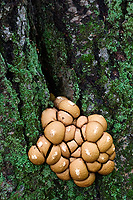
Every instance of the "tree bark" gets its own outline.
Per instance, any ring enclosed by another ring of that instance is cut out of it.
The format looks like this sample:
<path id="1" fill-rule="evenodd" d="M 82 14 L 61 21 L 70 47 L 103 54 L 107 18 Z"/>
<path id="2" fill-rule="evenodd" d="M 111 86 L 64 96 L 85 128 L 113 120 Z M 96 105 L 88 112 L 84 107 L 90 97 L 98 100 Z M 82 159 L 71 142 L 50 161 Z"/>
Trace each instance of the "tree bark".
<path id="1" fill-rule="evenodd" d="M 1 0 L 0 5 L 0 63 L 1 68 L 0 73 L 0 160 L 1 175 L 0 180 L 0 199 L 85 199 L 94 199 L 98 200 L 107 199 L 131 199 L 132 195 L 131 180 L 131 140 L 132 88 L 131 78 L 132 31 L 133 33 L 131 12 L 132 5 L 131 1 L 99 0 L 72 0 L 54 1 L 40 0 L 36 1 L 32 0 L 22 0 L 18 1 L 14 0 Z M 108 131 L 113 137 L 116 148 L 115 170 L 108 176 L 103 177 L 98 174 L 94 184 L 88 188 L 78 188 L 72 181 L 64 182 L 58 179 L 47 164 L 40 166 L 34 166 L 28 159 L 27 152 L 31 145 L 36 143 L 38 137 L 43 131 L 41 127 L 40 119 L 41 113 L 45 108 L 54 106 L 50 99 L 50 92 L 56 96 L 63 95 L 76 103 L 80 107 L 82 115 L 89 115 L 95 113 L 102 114 L 106 119 L 108 123 Z"/>

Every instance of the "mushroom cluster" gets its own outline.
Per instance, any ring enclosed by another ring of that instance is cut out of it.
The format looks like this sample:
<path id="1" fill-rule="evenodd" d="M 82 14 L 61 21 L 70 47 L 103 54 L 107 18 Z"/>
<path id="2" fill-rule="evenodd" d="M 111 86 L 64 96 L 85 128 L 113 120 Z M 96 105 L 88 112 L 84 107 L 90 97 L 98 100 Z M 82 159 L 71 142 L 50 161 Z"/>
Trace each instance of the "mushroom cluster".
<path id="1" fill-rule="evenodd" d="M 96 114 L 91 115 L 87 117 L 85 116 L 80 116 L 80 109 L 76 104 L 69 100 L 65 97 L 60 96 L 55 99 L 54 103 L 55 107 L 53 108 L 48 108 L 42 112 L 41 120 L 42 126 L 44 130 L 44 134 L 38 139 L 37 144 L 32 146 L 29 150 L 28 155 L 29 159 L 33 164 L 40 165 L 46 161 L 47 164 L 50 165 L 51 170 L 56 173 L 57 177 L 63 180 L 68 180 L 72 178 L 75 184 L 81 187 L 87 187 L 93 184 L 95 180 L 95 173 L 97 172 L 102 175 L 106 175 L 110 174 L 113 170 L 115 165 L 114 160 L 116 154 L 115 151 L 115 146 L 113 142 L 112 136 L 106 132 L 107 127 L 107 123 L 105 119 L 102 115 Z"/>

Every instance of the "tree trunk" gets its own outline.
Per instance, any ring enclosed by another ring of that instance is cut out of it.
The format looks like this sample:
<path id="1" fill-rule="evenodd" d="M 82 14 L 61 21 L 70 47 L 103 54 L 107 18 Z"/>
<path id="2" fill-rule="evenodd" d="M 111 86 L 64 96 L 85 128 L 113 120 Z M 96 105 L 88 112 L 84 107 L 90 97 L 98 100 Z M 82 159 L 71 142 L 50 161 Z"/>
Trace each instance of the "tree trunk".
<path id="1" fill-rule="evenodd" d="M 119 0 L 120 1 L 98 0 L 72 0 L 54 1 L 40 0 L 36 1 L 32 0 L 22 0 L 18 1 L 14 0 L 1 0 L 0 7 L 0 61 L 1 65 L 0 78 L 0 161 L 1 174 L 0 181 L 0 199 L 53 199 L 83 199 L 110 200 L 120 199 L 127 200 L 132 198 L 131 177 L 131 136 L 132 90 L 131 77 L 132 31 L 133 33 L 132 24 L 131 9 L 133 4 L 129 1 Z M 46 164 L 39 166 L 34 166 L 29 160 L 27 154 L 28 150 L 32 144 L 36 144 L 37 139 L 43 131 L 41 127 L 40 119 L 41 113 L 44 109 L 54 105 L 50 100 L 50 92 L 56 96 L 63 95 L 76 103 L 81 108 L 81 114 L 88 115 L 96 113 L 102 114 L 106 119 L 108 123 L 108 127 L 107 131 L 112 135 L 116 149 L 115 170 L 108 176 L 97 175 L 95 183 L 90 188 L 79 188 L 71 181 L 66 182 L 59 180 Z"/>

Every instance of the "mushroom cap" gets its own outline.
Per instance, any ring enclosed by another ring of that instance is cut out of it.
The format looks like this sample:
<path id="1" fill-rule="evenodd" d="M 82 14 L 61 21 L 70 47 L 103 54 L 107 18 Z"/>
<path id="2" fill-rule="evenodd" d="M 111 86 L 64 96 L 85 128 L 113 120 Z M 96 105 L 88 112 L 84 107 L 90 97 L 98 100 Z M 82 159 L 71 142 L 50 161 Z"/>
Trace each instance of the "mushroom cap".
<path id="1" fill-rule="evenodd" d="M 69 158 L 70 156 L 70 152 L 66 143 L 64 142 L 63 141 L 60 145 L 61 153 L 63 157 Z"/>
<path id="2" fill-rule="evenodd" d="M 97 142 L 98 147 L 100 151 L 101 152 L 105 152 L 110 148 L 113 143 L 113 141 L 112 137 L 109 133 L 105 132 L 104 132 L 102 136 Z"/>
<path id="3" fill-rule="evenodd" d="M 90 172 L 97 172 L 101 167 L 101 163 L 100 163 L 96 161 L 92 162 L 94 163 L 86 163 L 87 167 Z"/>
<path id="4" fill-rule="evenodd" d="M 109 160 L 104 164 L 103 164 L 102 168 L 97 172 L 102 175 L 107 175 L 111 173 L 114 169 L 115 163 L 113 161 Z"/>
<path id="5" fill-rule="evenodd" d="M 115 145 L 113 143 L 110 148 L 105 152 L 110 155 L 114 153 L 115 151 Z"/>
<path id="6" fill-rule="evenodd" d="M 60 173 L 64 171 L 68 168 L 69 162 L 69 160 L 61 156 L 58 162 L 53 165 L 50 165 L 51 170 L 56 173 Z"/>
<path id="7" fill-rule="evenodd" d="M 87 179 L 86 179 L 82 181 L 80 181 L 74 180 L 74 182 L 77 186 L 82 187 L 88 187 L 92 185 L 95 180 L 95 173 L 90 173 Z"/>
<path id="8" fill-rule="evenodd" d="M 64 138 L 65 132 L 65 127 L 62 123 L 58 121 L 53 121 L 55 122 L 52 122 L 49 124 L 47 126 L 44 130 L 44 134 L 47 139 L 54 144 L 58 144 L 61 143 Z"/>
<path id="9" fill-rule="evenodd" d="M 74 151 L 71 155 L 73 157 L 77 158 L 81 157 L 81 147 L 80 147 Z"/>
<path id="10" fill-rule="evenodd" d="M 73 180 L 77 180 L 79 181 L 84 180 L 88 177 L 89 173 L 85 164 L 82 158 L 77 158 L 77 159 L 70 163 L 70 168 L 69 166 L 70 172 L 70 174 L 73 179 Z"/>
<path id="11" fill-rule="evenodd" d="M 67 98 L 63 96 L 59 96 L 55 98 L 57 99 L 54 100 L 54 104 L 56 108 L 59 108 L 59 104 L 62 102 L 60 101 L 67 100 Z"/>
<path id="12" fill-rule="evenodd" d="M 110 155 L 109 159 L 112 160 L 114 160 L 116 155 L 116 152 L 114 152 L 114 153 Z"/>
<path id="13" fill-rule="evenodd" d="M 61 154 L 61 150 L 59 145 L 53 145 L 53 146 L 46 160 L 46 163 L 50 165 L 52 165 L 56 163 L 57 161 L 58 163 L 59 158 L 60 160 Z"/>
<path id="14" fill-rule="evenodd" d="M 88 120 L 86 116 L 79 116 L 77 120 L 76 121 L 76 125 L 79 129 L 80 128 L 85 124 L 86 124 Z"/>
<path id="15" fill-rule="evenodd" d="M 44 154 L 45 158 L 46 156 L 46 155 L 51 145 L 51 143 L 46 139 L 44 135 L 42 137 L 41 135 L 37 142 L 37 146 L 40 152 Z"/>
<path id="16" fill-rule="evenodd" d="M 83 143 L 81 149 L 82 154 L 82 158 L 87 162 L 94 162 L 99 156 L 99 151 L 97 145 L 94 143 L 86 141 L 86 142 Z"/>
<path id="17" fill-rule="evenodd" d="M 107 122 L 103 116 L 98 114 L 95 114 L 88 116 L 88 120 L 89 122 L 92 121 L 96 121 L 100 123 L 103 127 L 103 131 L 106 131 L 107 127 Z"/>
<path id="18" fill-rule="evenodd" d="M 76 140 L 72 140 L 66 144 L 68 145 L 68 146 L 72 154 L 76 149 L 77 149 L 78 145 L 75 141 Z"/>
<path id="19" fill-rule="evenodd" d="M 80 110 L 78 106 L 74 103 L 71 101 L 66 99 L 66 100 L 61 101 L 61 103 L 59 105 L 59 110 L 63 110 L 67 112 L 73 116 L 75 118 L 77 118 L 80 114 Z"/>
<path id="20" fill-rule="evenodd" d="M 33 144 L 33 147 L 32 145 L 28 152 L 28 156 L 30 161 L 34 164 L 36 165 L 40 165 L 44 163 L 45 161 L 45 159 L 43 155 L 38 149 L 35 144 L 34 146 Z"/>
<path id="21" fill-rule="evenodd" d="M 98 162 L 103 163 L 107 162 L 107 161 L 109 158 L 108 154 L 104 153 L 100 153 L 100 154 L 97 160 Z"/>
<path id="22" fill-rule="evenodd" d="M 57 115 L 58 121 L 62 122 L 65 126 L 67 126 L 71 124 L 72 124 L 73 120 L 73 117 L 68 113 L 64 111 L 60 111 L 62 110 L 58 111 Z"/>
<path id="23" fill-rule="evenodd" d="M 81 145 L 83 142 L 82 135 L 81 137 L 81 132 L 79 128 L 76 128 L 74 139 L 77 143 L 79 145 Z"/>
<path id="24" fill-rule="evenodd" d="M 83 125 L 81 129 L 84 140 L 86 140 L 86 130 L 87 124 L 86 124 L 84 125 Z"/>
<path id="25" fill-rule="evenodd" d="M 70 180 L 71 179 L 70 174 L 69 168 L 67 168 L 64 172 L 60 173 L 56 173 L 57 177 L 61 179 L 62 180 Z"/>
<path id="26" fill-rule="evenodd" d="M 75 132 L 76 128 L 74 125 L 69 125 L 71 126 L 67 126 L 65 132 L 64 141 L 67 142 L 74 139 Z"/>
<path id="27" fill-rule="evenodd" d="M 42 127 L 45 128 L 47 125 L 48 124 L 53 121 L 56 121 L 57 120 L 56 115 L 57 110 L 54 108 L 49 108 L 45 109 L 42 113 L 41 118 Z"/>
<path id="28" fill-rule="evenodd" d="M 98 122 L 94 121 L 92 121 L 88 123 L 86 127 L 86 135 L 87 141 L 91 142 L 95 142 L 101 137 L 103 133 L 103 129 L 102 125 Z"/>

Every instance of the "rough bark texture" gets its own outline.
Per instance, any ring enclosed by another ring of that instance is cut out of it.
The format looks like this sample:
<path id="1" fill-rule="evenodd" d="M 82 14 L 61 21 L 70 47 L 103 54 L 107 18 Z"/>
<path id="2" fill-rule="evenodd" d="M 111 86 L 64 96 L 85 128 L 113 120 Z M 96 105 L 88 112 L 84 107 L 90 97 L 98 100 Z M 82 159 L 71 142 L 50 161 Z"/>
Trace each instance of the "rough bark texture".
<path id="1" fill-rule="evenodd" d="M 107 200 L 118 200 L 116 199 L 130 200 L 133 195 L 131 185 L 132 163 L 131 156 L 132 146 L 131 135 L 132 93 L 131 76 L 132 40 L 133 24 L 132 12 L 133 4 L 131 1 L 117 0 L 96 0 L 61 0 L 54 1 L 40 0 L 36 1 L 32 0 L 9 0 L 1 0 L 0 5 L 0 25 L 1 29 L 0 34 L 0 101 L 0 167 L 1 171 L 0 182 L 0 199 L 40 199 L 52 200 L 59 199 L 73 199 L 80 200 L 84 199 Z M 71 181 L 66 182 L 59 180 L 46 163 L 41 166 L 35 166 L 28 160 L 27 151 L 32 144 L 36 144 L 37 138 L 43 133 L 40 122 L 41 113 L 45 108 L 53 105 L 50 99 L 50 93 L 56 95 L 64 95 L 79 105 L 82 114 L 87 115 L 94 113 L 100 113 L 107 119 L 108 125 L 107 131 L 113 136 L 117 155 L 115 160 L 116 166 L 114 172 L 107 176 L 98 175 L 95 182 L 90 188 L 79 188 Z"/>

